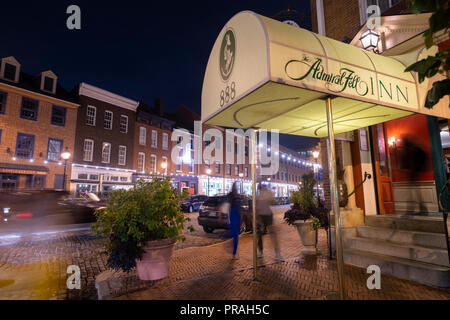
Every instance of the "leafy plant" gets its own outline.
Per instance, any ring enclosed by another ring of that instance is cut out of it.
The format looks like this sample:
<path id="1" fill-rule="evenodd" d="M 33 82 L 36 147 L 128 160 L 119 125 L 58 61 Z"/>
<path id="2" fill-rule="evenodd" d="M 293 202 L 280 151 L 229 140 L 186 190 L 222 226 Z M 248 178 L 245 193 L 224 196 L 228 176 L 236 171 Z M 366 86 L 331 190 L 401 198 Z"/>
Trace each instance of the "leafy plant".
<path id="1" fill-rule="evenodd" d="M 427 49 L 434 45 L 434 41 L 433 37 L 435 33 L 443 30 L 448 31 L 450 27 L 450 0 L 412 0 L 410 7 L 412 12 L 417 14 L 423 12 L 433 12 L 429 19 L 429 28 L 424 33 L 425 43 Z M 430 78 L 438 73 L 441 74 L 447 73 L 450 69 L 450 49 L 438 53 L 434 56 L 430 56 L 414 63 L 405 69 L 405 72 L 416 71 L 418 74 L 419 83 L 423 82 L 426 78 Z M 431 109 L 443 97 L 450 94 L 450 79 L 443 80 L 434 82 L 432 88 L 428 91 L 425 103 L 425 107 Z"/>
<path id="2" fill-rule="evenodd" d="M 311 219 L 313 223 L 313 227 L 316 231 L 320 227 L 328 228 L 329 223 L 328 220 L 328 211 L 321 202 L 318 207 L 314 195 L 314 185 L 317 183 L 313 173 L 311 173 L 302 175 L 301 183 L 298 190 L 293 192 L 290 201 L 293 203 L 292 208 L 285 212 L 284 219 L 289 225 L 294 225 L 296 220 L 301 220 L 305 221 Z"/>
<path id="3" fill-rule="evenodd" d="M 108 261 L 108 266 L 114 269 L 121 269 L 128 272 L 136 265 L 135 260 L 140 258 L 145 250 L 145 246 L 148 241 L 167 239 L 186 241 L 182 233 L 185 222 L 190 221 L 181 211 L 180 202 L 185 195 L 178 195 L 175 190 L 171 187 L 169 178 L 162 179 L 154 177 L 149 184 L 141 180 L 130 190 L 114 190 L 109 193 L 110 198 L 107 207 L 96 211 L 97 222 L 92 227 L 94 232 L 107 238 L 105 253 L 109 254 Z M 189 226 L 188 230 L 192 232 L 193 228 Z"/>

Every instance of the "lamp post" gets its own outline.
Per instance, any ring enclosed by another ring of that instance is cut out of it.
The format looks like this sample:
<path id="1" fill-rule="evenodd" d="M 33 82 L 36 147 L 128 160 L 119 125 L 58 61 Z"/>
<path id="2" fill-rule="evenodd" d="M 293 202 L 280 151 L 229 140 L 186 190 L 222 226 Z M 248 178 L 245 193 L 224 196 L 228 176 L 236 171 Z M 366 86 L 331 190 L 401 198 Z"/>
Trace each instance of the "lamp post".
<path id="1" fill-rule="evenodd" d="M 166 173 L 167 163 L 165 160 L 164 162 L 162 162 L 161 166 L 163 170 L 163 178 L 165 178 Z"/>
<path id="2" fill-rule="evenodd" d="M 67 146 L 65 150 L 61 155 L 61 156 L 64 161 L 64 168 L 63 185 L 64 191 L 66 191 L 66 174 L 67 160 L 70 158 L 71 154 L 68 150 Z"/>
<path id="3" fill-rule="evenodd" d="M 317 180 L 317 196 L 318 206 L 320 206 L 319 186 L 319 176 L 318 163 L 319 151 L 314 151 L 313 154 L 313 156 L 315 160 L 315 164 Z"/>
<path id="4" fill-rule="evenodd" d="M 210 191 L 209 193 L 210 185 L 210 179 L 211 169 L 208 168 L 206 171 L 206 172 L 208 176 L 208 185 L 207 194 L 209 197 Z"/>

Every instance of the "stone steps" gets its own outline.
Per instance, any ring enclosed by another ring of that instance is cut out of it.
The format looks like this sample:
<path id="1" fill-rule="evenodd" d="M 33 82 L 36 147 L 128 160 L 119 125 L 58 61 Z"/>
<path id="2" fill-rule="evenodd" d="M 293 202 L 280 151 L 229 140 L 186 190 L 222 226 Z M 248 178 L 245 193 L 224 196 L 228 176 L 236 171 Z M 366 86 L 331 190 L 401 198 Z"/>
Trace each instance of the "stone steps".
<path id="1" fill-rule="evenodd" d="M 433 233 L 444 233 L 444 230 L 442 217 L 419 216 L 411 215 L 407 215 L 394 214 L 390 215 L 365 216 L 365 225 L 367 226 L 383 228 L 390 229 L 395 229 L 415 231 Z M 447 228 L 449 227 L 447 224 Z"/>
<path id="2" fill-rule="evenodd" d="M 346 248 L 343 253 L 345 263 L 361 267 L 366 268 L 370 265 L 375 265 L 379 266 L 382 273 L 432 286 L 446 288 L 450 288 L 450 268 L 433 264 L 402 258 L 350 248 Z M 383 288 L 383 278 L 381 278 L 381 288 Z"/>
<path id="3" fill-rule="evenodd" d="M 383 228 L 367 226 L 357 226 L 356 229 L 356 236 L 364 238 L 376 239 L 381 240 L 388 241 L 396 243 L 403 243 L 410 244 L 416 246 L 433 247 L 446 250 L 447 248 L 445 240 L 445 235 L 440 233 L 435 233 L 415 231 L 408 230 L 394 229 Z"/>
<path id="4" fill-rule="evenodd" d="M 448 255 L 446 249 L 419 246 L 406 243 L 395 243 L 390 241 L 358 237 L 350 237 L 345 240 L 347 248 L 359 250 L 394 257 L 412 260 L 432 264 L 449 267 Z"/>

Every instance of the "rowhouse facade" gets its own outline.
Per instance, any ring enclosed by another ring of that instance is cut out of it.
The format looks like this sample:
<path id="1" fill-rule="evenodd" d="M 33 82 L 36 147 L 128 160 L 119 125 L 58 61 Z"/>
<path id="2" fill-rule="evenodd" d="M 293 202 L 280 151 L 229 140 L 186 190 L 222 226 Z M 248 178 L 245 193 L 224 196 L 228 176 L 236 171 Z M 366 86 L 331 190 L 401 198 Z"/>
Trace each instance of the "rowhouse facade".
<path id="1" fill-rule="evenodd" d="M 132 180 L 132 175 L 134 171 L 133 159 L 134 136 L 136 113 L 138 102 L 82 82 L 75 90 L 79 100 L 80 107 L 78 111 L 78 117 L 76 130 L 75 149 L 72 167 L 71 192 L 77 195 L 84 192 L 104 193 L 111 189 L 124 188 L 129 188 L 133 185 Z"/>
<path id="2" fill-rule="evenodd" d="M 14 189 L 66 189 L 71 172 L 69 165 L 64 178 L 64 161 L 60 156 L 65 150 L 74 155 L 75 132 L 78 106 L 75 98 L 59 85 L 57 76 L 51 71 L 46 71 L 34 76 L 21 72 L 21 64 L 13 57 L 7 57 L 0 60 L 0 186 L 1 190 Z"/>

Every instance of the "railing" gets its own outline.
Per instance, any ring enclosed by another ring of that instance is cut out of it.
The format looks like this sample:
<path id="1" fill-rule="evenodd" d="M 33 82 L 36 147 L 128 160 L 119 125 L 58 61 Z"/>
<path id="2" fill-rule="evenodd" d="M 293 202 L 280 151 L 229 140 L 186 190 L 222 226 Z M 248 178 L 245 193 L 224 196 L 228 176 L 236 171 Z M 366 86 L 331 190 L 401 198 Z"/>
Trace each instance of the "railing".
<path id="1" fill-rule="evenodd" d="M 348 199 L 349 198 L 366 182 L 366 180 L 371 179 L 371 174 L 370 174 L 366 172 L 364 172 L 364 178 L 362 182 L 356 186 L 354 190 L 348 195 Z"/>
<path id="2" fill-rule="evenodd" d="M 450 249 L 449 236 L 447 224 L 448 213 L 442 204 L 441 199 L 442 201 L 442 196 L 445 189 L 446 189 L 450 182 L 450 179 L 448 179 L 445 184 L 442 188 L 439 194 L 438 202 L 440 210 L 443 212 L 443 217 L 444 229 L 448 254 L 449 264 L 450 262 Z"/>

